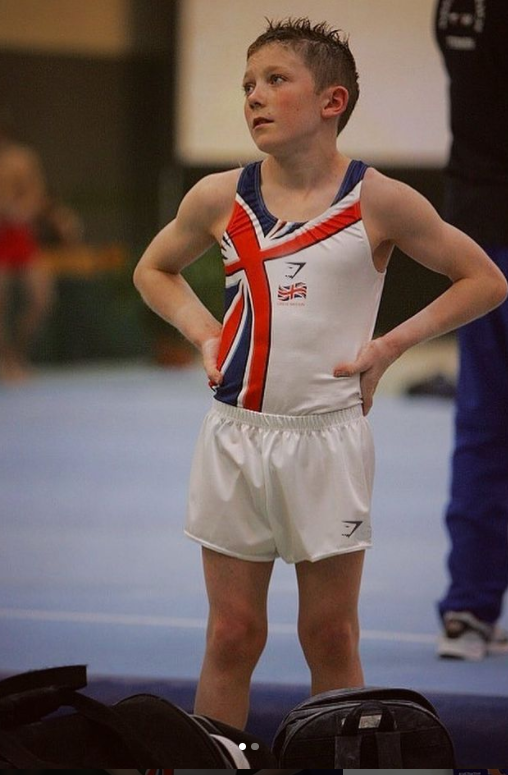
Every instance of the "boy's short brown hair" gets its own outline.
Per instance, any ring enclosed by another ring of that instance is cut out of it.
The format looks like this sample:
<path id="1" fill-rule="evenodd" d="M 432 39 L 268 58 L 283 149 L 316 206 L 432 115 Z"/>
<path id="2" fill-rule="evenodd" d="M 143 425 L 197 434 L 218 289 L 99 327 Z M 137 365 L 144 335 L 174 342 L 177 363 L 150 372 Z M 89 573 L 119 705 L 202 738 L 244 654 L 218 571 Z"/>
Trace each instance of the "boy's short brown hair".
<path id="1" fill-rule="evenodd" d="M 342 31 L 333 28 L 325 22 L 314 24 L 306 17 L 301 18 L 289 18 L 278 21 L 268 20 L 268 27 L 247 49 L 247 59 L 267 44 L 276 43 L 288 46 L 301 55 L 306 65 L 313 75 L 317 93 L 329 86 L 338 85 L 343 86 L 348 90 L 349 98 L 346 109 L 339 118 L 337 135 L 341 132 L 346 125 L 359 97 L 358 75 L 355 61 L 348 44 L 348 38 Z"/>

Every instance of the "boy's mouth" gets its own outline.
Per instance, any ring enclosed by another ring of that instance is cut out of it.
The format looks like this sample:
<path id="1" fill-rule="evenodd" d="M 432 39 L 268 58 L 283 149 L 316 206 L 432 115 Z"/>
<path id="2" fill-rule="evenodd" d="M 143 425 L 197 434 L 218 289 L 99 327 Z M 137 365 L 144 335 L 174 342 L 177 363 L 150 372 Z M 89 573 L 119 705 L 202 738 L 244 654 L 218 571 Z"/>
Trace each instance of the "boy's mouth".
<path id="1" fill-rule="evenodd" d="M 261 125 L 266 124 L 272 123 L 272 120 L 262 117 L 256 117 L 253 122 L 253 127 L 256 128 Z"/>

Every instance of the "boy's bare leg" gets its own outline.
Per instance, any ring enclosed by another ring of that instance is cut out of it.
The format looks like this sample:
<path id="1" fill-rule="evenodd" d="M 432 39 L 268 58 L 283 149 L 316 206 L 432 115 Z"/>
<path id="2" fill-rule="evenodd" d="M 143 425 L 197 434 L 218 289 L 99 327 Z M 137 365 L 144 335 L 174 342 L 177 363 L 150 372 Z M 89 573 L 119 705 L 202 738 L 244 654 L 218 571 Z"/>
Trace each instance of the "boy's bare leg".
<path id="1" fill-rule="evenodd" d="M 195 712 L 230 724 L 242 730 L 246 724 L 249 708 L 249 693 L 251 676 L 266 643 L 267 631 L 267 593 L 274 562 L 253 562 L 241 560 L 203 548 L 203 562 L 206 585 L 210 608 L 208 624 L 206 650 L 195 701 Z"/>
<path id="2" fill-rule="evenodd" d="M 306 561 L 296 564 L 299 592 L 299 613 L 298 628 L 300 641 L 312 676 L 312 694 L 339 688 L 363 686 L 363 674 L 359 654 L 359 626 L 357 610 L 364 556 L 364 550 L 335 556 L 313 563 Z"/>

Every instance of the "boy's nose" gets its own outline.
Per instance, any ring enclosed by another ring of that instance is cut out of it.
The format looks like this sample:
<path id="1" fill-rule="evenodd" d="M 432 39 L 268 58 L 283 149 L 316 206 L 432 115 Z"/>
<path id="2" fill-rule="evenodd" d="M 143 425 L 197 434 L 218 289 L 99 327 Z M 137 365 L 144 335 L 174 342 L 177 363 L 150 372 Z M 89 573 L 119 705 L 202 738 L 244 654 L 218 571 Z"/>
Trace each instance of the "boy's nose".
<path id="1" fill-rule="evenodd" d="M 263 104 L 264 100 L 262 89 L 257 85 L 253 89 L 248 96 L 248 103 L 250 107 L 256 107 Z"/>

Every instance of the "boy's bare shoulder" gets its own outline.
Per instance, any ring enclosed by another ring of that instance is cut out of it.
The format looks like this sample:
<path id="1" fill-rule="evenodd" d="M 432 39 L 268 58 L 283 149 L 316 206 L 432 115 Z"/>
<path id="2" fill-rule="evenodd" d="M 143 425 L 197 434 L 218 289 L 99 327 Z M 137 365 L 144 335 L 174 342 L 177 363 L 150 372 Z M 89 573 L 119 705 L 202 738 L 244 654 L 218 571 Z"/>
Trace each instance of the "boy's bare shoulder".
<path id="1" fill-rule="evenodd" d="M 233 210 L 238 180 L 241 173 L 241 168 L 228 171 L 210 174 L 199 180 L 187 194 L 181 204 L 178 216 L 178 221 L 189 225 L 192 231 L 196 227 L 211 234 L 218 240 L 222 236 Z"/>
<path id="2" fill-rule="evenodd" d="M 230 208 L 235 198 L 238 181 L 242 169 L 235 169 L 211 174 L 201 179 L 193 188 L 192 192 L 196 200 L 217 212 L 225 208 Z"/>
<path id="3" fill-rule="evenodd" d="M 408 194 L 415 191 L 405 184 L 398 180 L 387 176 L 373 168 L 369 168 L 365 173 L 364 182 L 362 189 L 362 200 L 376 209 L 383 209 L 389 207 Z"/>
<path id="4" fill-rule="evenodd" d="M 370 168 L 365 175 L 362 191 L 362 210 L 367 220 L 371 222 L 385 233 L 383 236 L 399 234 L 405 223 L 411 229 L 419 222 L 423 223 L 429 219 L 437 218 L 437 213 L 428 200 L 417 191 L 403 182 L 385 175 L 374 169 Z"/>

